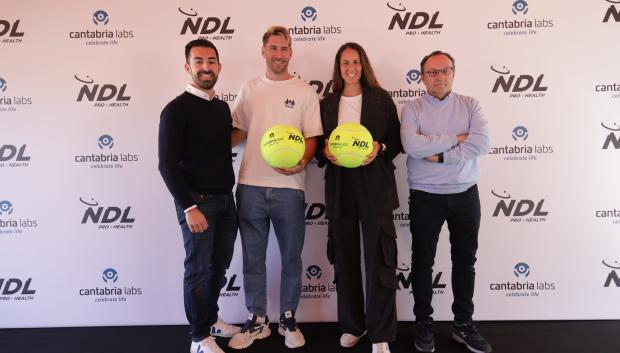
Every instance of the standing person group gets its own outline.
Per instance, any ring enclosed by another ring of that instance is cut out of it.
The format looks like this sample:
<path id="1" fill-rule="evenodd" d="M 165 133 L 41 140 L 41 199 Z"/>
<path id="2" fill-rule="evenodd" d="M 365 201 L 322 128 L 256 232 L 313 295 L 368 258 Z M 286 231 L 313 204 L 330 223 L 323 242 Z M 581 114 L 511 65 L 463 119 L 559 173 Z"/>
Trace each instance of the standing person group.
<path id="1" fill-rule="evenodd" d="M 265 74 L 243 83 L 231 112 L 227 104 L 215 96 L 214 86 L 222 67 L 217 49 L 209 40 L 199 39 L 187 43 L 185 69 L 192 81 L 183 93 L 168 104 L 161 113 L 159 136 L 159 170 L 174 200 L 185 247 L 184 301 L 186 315 L 191 327 L 191 353 L 223 353 L 213 336 L 231 337 L 227 345 L 234 349 L 243 349 L 271 334 L 267 312 L 267 279 L 266 257 L 270 223 L 274 228 L 282 260 L 278 331 L 289 349 L 305 346 L 305 339 L 295 319 L 301 293 L 302 251 L 305 238 L 305 169 L 314 155 L 325 168 L 326 215 L 329 220 L 327 257 L 334 264 L 341 347 L 354 347 L 367 333 L 374 353 L 390 353 L 389 344 L 397 337 L 396 290 L 397 242 L 392 213 L 399 205 L 393 159 L 404 150 L 406 154 L 410 200 L 414 310 L 417 326 L 414 345 L 419 352 L 435 351 L 432 327 L 432 271 L 438 238 L 444 221 L 448 224 L 451 245 L 454 327 L 453 338 L 474 352 L 491 352 L 491 347 L 477 331 L 472 319 L 476 253 L 481 212 L 476 183 L 479 177 L 477 158 L 489 150 L 488 126 L 475 99 L 452 92 L 454 60 L 449 54 L 437 51 L 426 56 L 421 63 L 422 78 L 429 94 L 404 105 L 400 124 L 395 105 L 388 92 L 380 87 L 365 50 L 357 43 L 346 43 L 339 48 L 334 59 L 332 92 L 321 101 L 310 86 L 289 72 L 288 65 L 293 53 L 291 37 L 287 28 L 273 25 L 263 34 L 261 51 L 266 64 Z M 241 236 L 245 297 L 248 319 L 241 328 L 218 320 L 218 300 L 233 253 L 238 228 Z M 298 164 L 290 168 L 272 168 L 261 158 L 259 146 L 262 134 L 276 124 L 291 125 L 301 131 L 305 141 L 305 151 Z M 358 168 L 344 168 L 331 152 L 327 137 L 342 123 L 359 123 L 368 129 L 373 138 L 373 150 Z M 245 145 L 236 192 L 236 204 L 232 192 L 234 177 L 231 147 L 243 141 Z"/>

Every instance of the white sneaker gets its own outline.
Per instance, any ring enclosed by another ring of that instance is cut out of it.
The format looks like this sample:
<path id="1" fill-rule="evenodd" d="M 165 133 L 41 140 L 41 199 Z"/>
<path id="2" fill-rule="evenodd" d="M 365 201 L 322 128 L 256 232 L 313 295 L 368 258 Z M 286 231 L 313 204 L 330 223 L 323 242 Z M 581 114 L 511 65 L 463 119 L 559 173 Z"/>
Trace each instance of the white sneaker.
<path id="1" fill-rule="evenodd" d="M 229 324 L 225 322 L 218 318 L 217 322 L 211 326 L 210 331 L 211 336 L 215 336 L 229 338 L 235 334 L 240 332 L 241 328 L 237 326 Z"/>
<path id="2" fill-rule="evenodd" d="M 341 346 L 346 348 L 350 348 L 356 345 L 357 345 L 360 340 L 366 333 L 366 331 L 364 331 L 360 336 L 356 336 L 352 334 L 346 333 L 342 334 L 340 340 L 340 344 Z"/>
<path id="3" fill-rule="evenodd" d="M 248 347 L 257 339 L 263 339 L 267 337 L 271 334 L 267 317 L 258 319 L 260 318 L 254 314 L 250 314 L 244 325 L 241 329 L 240 332 L 233 335 L 228 344 L 229 347 L 235 349 L 243 349 Z"/>
<path id="4" fill-rule="evenodd" d="M 387 342 L 383 342 L 379 343 L 376 343 L 372 344 L 372 353 L 390 353 L 390 351 L 389 346 Z"/>
<path id="5" fill-rule="evenodd" d="M 303 335 L 298 327 L 294 316 L 294 312 L 290 311 L 287 311 L 281 315 L 280 320 L 278 331 L 279 334 L 285 337 L 285 343 L 286 347 L 291 348 L 297 348 L 301 347 L 305 345 L 305 339 Z"/>
<path id="6" fill-rule="evenodd" d="M 225 353 L 217 344 L 214 337 L 210 336 L 200 342 L 192 342 L 190 350 L 190 353 Z"/>

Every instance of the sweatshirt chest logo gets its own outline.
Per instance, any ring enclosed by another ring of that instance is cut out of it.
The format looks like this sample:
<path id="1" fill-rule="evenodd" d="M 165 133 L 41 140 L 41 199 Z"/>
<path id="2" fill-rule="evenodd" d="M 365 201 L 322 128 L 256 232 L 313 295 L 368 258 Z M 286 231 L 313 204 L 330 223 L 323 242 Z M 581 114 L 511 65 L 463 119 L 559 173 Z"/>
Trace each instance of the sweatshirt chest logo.
<path id="1" fill-rule="evenodd" d="M 285 107 L 293 109 L 295 105 L 295 101 L 292 99 L 286 99 L 284 103 Z"/>

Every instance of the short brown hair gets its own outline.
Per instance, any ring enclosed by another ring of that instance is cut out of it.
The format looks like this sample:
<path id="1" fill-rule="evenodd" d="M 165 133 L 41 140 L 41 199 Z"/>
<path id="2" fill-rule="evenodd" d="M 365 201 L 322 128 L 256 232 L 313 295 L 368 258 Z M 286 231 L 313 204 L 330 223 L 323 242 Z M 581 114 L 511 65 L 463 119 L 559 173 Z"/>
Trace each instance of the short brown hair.
<path id="1" fill-rule="evenodd" d="M 292 41 L 291 37 L 287 28 L 283 26 L 273 25 L 271 25 L 263 35 L 262 39 L 263 45 L 264 46 L 267 44 L 269 37 L 275 35 L 280 36 L 287 40 L 289 47 L 292 47 Z"/>
<path id="2" fill-rule="evenodd" d="M 421 62 L 420 67 L 420 71 L 424 73 L 424 65 L 428 59 L 434 56 L 443 55 L 447 57 L 452 63 L 453 69 L 455 68 L 455 61 L 453 57 L 448 53 L 447 52 L 443 52 L 440 50 L 436 50 L 424 57 Z"/>

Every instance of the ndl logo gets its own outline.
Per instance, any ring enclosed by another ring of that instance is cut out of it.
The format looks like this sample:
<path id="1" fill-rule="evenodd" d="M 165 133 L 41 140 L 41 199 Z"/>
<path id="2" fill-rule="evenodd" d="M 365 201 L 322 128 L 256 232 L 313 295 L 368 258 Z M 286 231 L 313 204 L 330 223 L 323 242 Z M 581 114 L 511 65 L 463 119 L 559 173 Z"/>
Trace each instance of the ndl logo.
<path id="1" fill-rule="evenodd" d="M 220 297 L 235 297 L 239 296 L 239 291 L 240 293 L 241 287 L 240 280 L 238 280 L 238 274 L 237 273 L 233 274 L 229 277 L 227 276 L 226 280 L 226 284 L 222 289 L 220 293 Z"/>
<path id="2" fill-rule="evenodd" d="M 37 293 L 32 284 L 32 278 L 0 278 L 0 302 L 15 301 L 29 301 L 34 300 L 34 295 Z"/>
<path id="3" fill-rule="evenodd" d="M 413 274 L 411 270 L 408 266 L 403 263 L 401 266 L 396 268 L 397 271 L 396 278 L 398 290 L 407 290 L 411 295 L 413 284 Z M 445 289 L 447 286 L 447 284 L 442 282 L 442 278 L 443 272 L 435 272 L 432 285 L 433 293 L 435 295 L 441 295 L 445 293 Z"/>
<path id="4" fill-rule="evenodd" d="M 405 35 L 411 36 L 422 35 L 439 35 L 444 25 L 439 22 L 439 11 L 428 12 L 420 11 L 413 12 L 408 10 L 402 3 L 387 2 L 387 7 L 394 12 L 389 22 L 388 27 L 388 31 L 399 30 L 403 31 Z"/>
<path id="5" fill-rule="evenodd" d="M 326 217 L 325 219 L 326 206 L 324 203 L 316 202 L 311 203 L 305 203 L 305 222 L 306 226 L 315 225 L 320 226 L 324 226 L 328 224 Z"/>
<path id="6" fill-rule="evenodd" d="M 78 200 L 83 204 L 87 206 L 80 223 L 85 224 L 91 223 L 97 225 L 97 229 L 111 230 L 112 229 L 131 229 L 136 219 L 131 217 L 131 206 L 121 207 L 123 206 L 107 206 L 109 207 L 100 206 L 99 202 L 92 198 L 89 201 L 82 198 Z"/>
<path id="7" fill-rule="evenodd" d="M 492 93 L 504 92 L 509 94 L 509 98 L 517 99 L 538 98 L 544 98 L 548 89 L 549 88 L 543 85 L 544 74 L 535 75 L 527 74 L 515 75 L 505 66 L 500 67 L 490 66 L 492 72 L 499 74 L 492 88 Z"/>
<path id="8" fill-rule="evenodd" d="M 607 2 L 612 4 L 609 7 L 606 11 L 603 18 L 603 23 L 607 23 L 611 20 L 614 22 L 620 22 L 620 9 L 615 5 L 620 4 L 620 0 L 604 0 Z"/>
<path id="9" fill-rule="evenodd" d="M 231 17 L 206 17 L 199 16 L 197 12 L 192 8 L 186 9 L 179 6 L 178 11 L 186 18 L 181 27 L 180 35 L 184 35 L 189 34 L 194 35 L 200 35 L 201 38 L 212 40 L 232 40 L 235 29 L 230 26 Z"/>
<path id="10" fill-rule="evenodd" d="M 17 168 L 28 167 L 31 158 L 28 153 L 26 144 L 19 145 L 11 145 L 8 144 L 0 146 L 0 168 Z"/>
<path id="11" fill-rule="evenodd" d="M 502 216 L 509 219 L 512 222 L 518 223 L 523 222 L 546 222 L 549 212 L 544 210 L 544 205 L 545 199 L 536 200 L 526 199 L 517 200 L 512 198 L 510 194 L 505 191 L 498 193 L 491 189 L 492 196 L 493 195 L 500 199 L 493 213 L 492 217 L 498 217 Z"/>
<path id="12" fill-rule="evenodd" d="M 604 266 L 610 269 L 611 269 L 604 283 L 604 287 L 607 288 L 613 285 L 613 286 L 617 288 L 620 287 L 620 278 L 617 273 L 616 270 L 620 270 L 620 261 L 612 261 L 614 262 L 602 260 L 602 262 Z"/>
<path id="13" fill-rule="evenodd" d="M 12 20 L 0 19 L 0 43 L 6 44 L 21 43 L 23 42 L 24 32 L 21 32 L 19 28 L 20 22 L 22 20 Z"/>
<path id="14" fill-rule="evenodd" d="M 609 133 L 606 137 L 603 144 L 602 149 L 606 150 L 611 148 L 616 150 L 620 149 L 620 126 L 615 122 L 611 124 L 613 126 L 607 126 L 605 123 L 601 122 L 601 126 L 607 131 L 609 131 Z"/>
<path id="15" fill-rule="evenodd" d="M 127 107 L 132 97 L 126 94 L 127 84 L 125 83 L 118 85 L 108 83 L 104 84 L 96 84 L 95 82 L 90 76 L 86 75 L 85 78 L 81 77 L 76 74 L 74 77 L 77 81 L 83 83 L 78 93 L 76 101 L 81 102 L 85 100 L 93 103 L 93 107 L 103 108 L 104 107 Z"/>
<path id="16" fill-rule="evenodd" d="M 333 81 L 331 80 L 327 81 L 327 82 L 319 80 L 304 80 L 301 76 L 301 75 L 296 72 L 292 73 L 299 78 L 303 80 L 309 85 L 315 88 L 316 93 L 321 97 L 323 97 L 327 96 L 330 92 L 332 85 Z"/>

